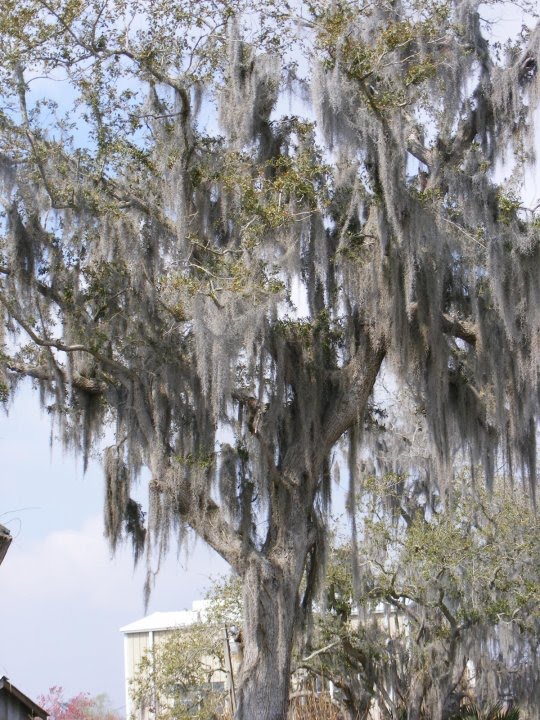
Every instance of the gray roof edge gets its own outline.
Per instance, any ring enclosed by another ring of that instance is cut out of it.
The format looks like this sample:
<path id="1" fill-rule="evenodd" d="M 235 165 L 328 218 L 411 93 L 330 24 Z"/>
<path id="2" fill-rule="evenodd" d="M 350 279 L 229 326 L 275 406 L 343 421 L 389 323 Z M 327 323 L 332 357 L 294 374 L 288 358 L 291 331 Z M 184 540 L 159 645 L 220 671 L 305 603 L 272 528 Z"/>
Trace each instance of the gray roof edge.
<path id="1" fill-rule="evenodd" d="M 10 680 L 5 676 L 0 678 L 0 690 L 4 689 L 17 699 L 37 716 L 43 720 L 45 720 L 49 717 L 48 713 L 12 684 Z"/>
<path id="2" fill-rule="evenodd" d="M 0 565 L 3 560 L 12 541 L 12 537 L 10 531 L 4 525 L 0 524 Z"/>

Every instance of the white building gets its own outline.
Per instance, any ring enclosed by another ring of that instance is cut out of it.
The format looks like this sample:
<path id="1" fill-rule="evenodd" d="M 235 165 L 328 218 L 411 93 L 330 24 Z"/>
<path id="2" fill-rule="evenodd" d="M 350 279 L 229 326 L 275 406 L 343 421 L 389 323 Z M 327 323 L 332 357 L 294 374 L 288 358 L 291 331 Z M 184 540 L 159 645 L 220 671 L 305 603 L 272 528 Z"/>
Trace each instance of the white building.
<path id="1" fill-rule="evenodd" d="M 171 632 L 205 620 L 205 613 L 207 605 L 207 600 L 193 601 L 191 610 L 164 612 L 156 612 L 119 629 L 124 635 L 124 653 L 126 718 L 130 719 L 134 710 L 130 692 L 130 682 L 136 673 L 139 663 L 147 651 L 152 651 L 156 642 L 168 636 Z"/>
<path id="2" fill-rule="evenodd" d="M 207 620 L 208 601 L 204 600 L 193 601 L 191 610 L 187 610 L 167 612 L 157 612 L 120 628 L 124 636 L 125 695 L 127 720 L 152 720 L 152 714 L 148 708 L 135 708 L 131 693 L 131 682 L 137 673 L 139 665 L 146 653 L 152 652 L 159 642 L 165 640 L 173 632 Z M 225 662 L 228 669 L 227 673 L 216 668 L 212 681 L 223 687 L 231 696 L 228 701 L 234 705 L 234 683 L 232 679 L 232 671 L 236 672 L 239 661 L 238 652 L 234 642 L 230 638 L 229 643 L 225 643 Z M 208 658 L 209 665 L 213 667 L 214 659 Z"/>

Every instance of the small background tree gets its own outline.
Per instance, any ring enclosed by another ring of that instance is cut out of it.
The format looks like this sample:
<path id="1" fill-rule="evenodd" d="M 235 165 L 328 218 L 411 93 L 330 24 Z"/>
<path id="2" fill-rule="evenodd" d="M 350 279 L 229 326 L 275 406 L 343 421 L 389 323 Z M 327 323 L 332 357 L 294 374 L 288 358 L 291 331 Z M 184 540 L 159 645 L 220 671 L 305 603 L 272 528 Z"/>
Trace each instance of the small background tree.
<path id="1" fill-rule="evenodd" d="M 242 624 L 241 589 L 238 577 L 215 581 L 208 596 L 203 620 L 155 638 L 154 646 L 143 655 L 130 686 L 134 707 L 150 710 L 155 720 L 186 720 L 191 717 L 200 720 L 211 720 L 217 717 L 230 718 L 234 704 L 234 679 L 231 675 L 233 661 L 226 639 L 237 635 Z M 234 673 L 238 672 L 238 663 L 234 662 Z"/>
<path id="2" fill-rule="evenodd" d="M 336 546 L 331 553 L 327 578 L 327 612 L 316 615 L 316 641 L 304 667 L 334 683 L 351 718 L 366 716 L 371 703 L 375 698 L 383 718 L 393 718 L 406 711 L 407 719 L 449 720 L 459 715 L 461 705 L 477 703 L 480 709 L 506 702 L 515 702 L 521 710 L 521 717 L 536 718 L 540 709 L 537 689 L 540 678 L 538 652 L 540 645 L 540 537 L 538 519 L 522 491 L 497 483 L 491 495 L 481 488 L 461 485 L 453 490 L 453 506 L 443 511 L 438 497 L 408 486 L 406 478 L 392 475 L 368 480 L 358 504 L 359 543 L 356 558 L 362 579 L 360 593 L 355 595 L 350 563 L 350 545 Z"/>
<path id="3" fill-rule="evenodd" d="M 47 694 L 39 696 L 38 703 L 42 708 L 48 712 L 50 720 L 121 720 L 121 715 L 110 707 L 110 702 L 105 694 L 93 696 L 87 693 L 80 693 L 70 698 L 66 698 L 62 686 L 52 686 Z"/>

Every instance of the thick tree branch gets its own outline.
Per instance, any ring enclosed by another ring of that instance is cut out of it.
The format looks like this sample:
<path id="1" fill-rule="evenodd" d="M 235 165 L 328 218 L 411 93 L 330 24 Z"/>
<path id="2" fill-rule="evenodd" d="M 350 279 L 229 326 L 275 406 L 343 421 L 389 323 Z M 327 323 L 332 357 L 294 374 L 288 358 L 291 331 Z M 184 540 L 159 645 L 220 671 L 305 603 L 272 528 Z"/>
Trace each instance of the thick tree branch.
<path id="1" fill-rule="evenodd" d="M 107 383 L 84 376 L 78 373 L 69 378 L 66 372 L 63 368 L 57 366 L 53 374 L 48 366 L 41 365 L 33 366 L 18 361 L 12 358 L 5 356 L 1 356 L 0 360 L 8 371 L 27 377 L 44 381 L 53 381 L 59 373 L 66 384 L 70 383 L 77 389 L 93 395 L 103 395 L 107 389 Z"/>
<path id="2" fill-rule="evenodd" d="M 248 556 L 254 555 L 255 551 L 248 538 L 243 538 L 225 518 L 222 507 L 209 498 L 202 499 L 204 506 L 200 512 L 192 512 L 186 513 L 189 525 L 222 557 L 240 574 L 244 571 Z"/>
<path id="3" fill-rule="evenodd" d="M 437 604 L 445 618 L 446 618 L 452 628 L 455 633 L 457 628 L 457 623 L 455 618 L 450 611 L 448 607 L 444 601 L 444 591 L 441 587 L 439 590 L 439 596 Z"/>
<path id="4" fill-rule="evenodd" d="M 444 333 L 449 334 L 466 342 L 471 345 L 475 345 L 477 341 L 477 334 L 476 329 L 472 323 L 466 321 L 462 321 L 455 317 L 445 313 L 443 313 L 441 317 L 441 326 Z"/>
<path id="5" fill-rule="evenodd" d="M 95 351 L 86 345 L 82 344 L 73 344 L 69 345 L 58 339 L 51 340 L 42 337 L 36 333 L 33 329 L 22 317 L 18 312 L 14 310 L 11 304 L 6 302 L 0 293 L 0 301 L 6 308 L 9 314 L 29 336 L 35 344 L 41 347 L 52 349 L 67 353 L 83 352 L 90 355 L 103 365 L 124 376 L 134 377 L 133 372 L 122 364 Z"/>
<path id="6" fill-rule="evenodd" d="M 441 313 L 440 320 L 441 328 L 444 333 L 460 339 L 474 346 L 477 341 L 477 331 L 475 325 L 468 321 L 460 319 L 448 313 Z M 418 303 L 411 303 L 409 306 L 409 316 L 412 318 L 416 316 L 418 311 Z"/>
<path id="7" fill-rule="evenodd" d="M 367 404 L 386 353 L 385 346 L 374 348 L 367 338 L 366 345 L 359 348 L 349 364 L 337 373 L 338 390 L 325 419 L 323 427 L 321 449 L 322 453 L 327 454 L 343 434 L 357 423 L 364 415 Z"/>

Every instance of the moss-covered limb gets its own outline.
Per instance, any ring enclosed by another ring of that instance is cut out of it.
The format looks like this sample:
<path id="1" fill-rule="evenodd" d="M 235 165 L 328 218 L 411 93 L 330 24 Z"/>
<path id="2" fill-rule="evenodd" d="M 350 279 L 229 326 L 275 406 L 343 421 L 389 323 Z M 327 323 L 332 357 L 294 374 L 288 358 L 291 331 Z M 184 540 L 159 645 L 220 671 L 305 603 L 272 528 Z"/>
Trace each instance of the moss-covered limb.
<path id="1" fill-rule="evenodd" d="M 478 331 L 473 322 L 452 315 L 446 312 L 442 312 L 440 321 L 443 332 L 453 337 L 458 338 L 466 342 L 470 345 L 475 345 L 478 339 Z M 417 303 L 411 303 L 408 312 L 411 318 L 415 318 L 418 307 Z"/>
<path id="2" fill-rule="evenodd" d="M 336 389 L 324 421 L 323 440 L 323 447 L 329 450 L 342 435 L 356 425 L 365 415 L 367 405 L 387 351 L 384 346 L 374 348 L 368 339 L 365 348 L 359 347 L 354 356 L 344 368 L 333 373 L 333 379 Z"/>
<path id="3" fill-rule="evenodd" d="M 257 550 L 251 543 L 249 539 L 240 537 L 234 525 L 227 521 L 221 507 L 210 500 L 200 498 L 204 504 L 200 511 L 200 520 L 191 521 L 193 514 L 188 511 L 185 515 L 188 523 L 203 539 L 223 557 L 235 571 L 242 575 L 251 553 L 257 554 Z"/>
<path id="4" fill-rule="evenodd" d="M 8 312 L 10 317 L 25 331 L 36 346 L 43 348 L 54 349 L 66 354 L 79 353 L 86 353 L 90 355 L 105 368 L 109 372 L 113 372 L 121 376 L 130 376 L 130 370 L 125 366 L 111 358 L 102 355 L 98 352 L 91 345 L 81 344 L 67 344 L 61 339 L 51 339 L 46 337 L 42 337 L 30 324 L 25 321 L 19 313 L 11 304 L 6 301 L 4 296 L 0 293 L 0 302 L 4 305 Z"/>
<path id="5" fill-rule="evenodd" d="M 31 365 L 23 363 L 15 359 L 2 355 L 1 359 L 3 364 L 8 371 L 22 377 L 29 377 L 40 381 L 51 382 L 55 379 L 55 374 L 51 373 L 50 367 L 45 365 Z M 98 380 L 80 375 L 76 375 L 69 379 L 66 371 L 60 371 L 63 377 L 63 381 L 67 386 L 70 382 L 77 389 L 89 394 L 99 396 L 104 396 L 108 387 L 106 383 Z"/>

